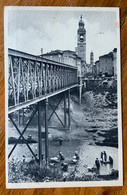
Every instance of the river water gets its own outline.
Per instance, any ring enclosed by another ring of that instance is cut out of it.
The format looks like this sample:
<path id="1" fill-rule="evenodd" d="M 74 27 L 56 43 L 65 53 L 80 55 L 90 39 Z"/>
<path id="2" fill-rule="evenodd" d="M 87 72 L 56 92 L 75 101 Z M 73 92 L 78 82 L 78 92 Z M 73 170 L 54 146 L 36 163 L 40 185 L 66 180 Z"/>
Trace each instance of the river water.
<path id="1" fill-rule="evenodd" d="M 59 146 L 59 142 L 55 141 L 57 142 L 50 141 L 49 144 L 49 156 L 51 157 L 55 157 L 57 156 L 59 151 L 60 151 L 64 154 L 65 158 L 65 162 L 72 160 L 75 151 L 77 151 L 79 155 L 80 159 L 76 167 L 77 173 L 80 175 L 84 173 L 87 174 L 91 174 L 93 173 L 89 172 L 87 167 L 93 167 L 96 158 L 100 159 L 100 155 L 102 151 L 106 151 L 107 155 L 107 157 L 110 156 L 112 156 L 113 160 L 113 167 L 112 167 L 108 164 L 106 165 L 102 164 L 100 167 L 100 174 L 108 174 L 112 168 L 116 169 L 118 169 L 118 149 L 113 147 L 98 146 L 88 145 L 89 144 L 85 141 L 73 140 L 69 141 L 63 141 L 61 146 L 60 144 Z M 26 155 L 26 157 L 31 159 L 32 155 L 26 145 L 23 144 L 19 144 L 14 151 L 14 152 L 10 159 L 13 157 L 21 160 L 23 159 L 22 155 Z M 38 145 L 36 144 L 31 144 L 31 147 L 35 153 L 38 153 L 37 149 Z M 75 165 L 71 165 L 70 167 L 69 165 L 69 171 L 73 171 L 75 169 Z M 43 147 L 42 149 L 44 155 L 45 147 L 45 142 L 44 140 L 42 142 Z M 13 146 L 10 147 L 9 145 L 9 151 L 12 147 Z"/>

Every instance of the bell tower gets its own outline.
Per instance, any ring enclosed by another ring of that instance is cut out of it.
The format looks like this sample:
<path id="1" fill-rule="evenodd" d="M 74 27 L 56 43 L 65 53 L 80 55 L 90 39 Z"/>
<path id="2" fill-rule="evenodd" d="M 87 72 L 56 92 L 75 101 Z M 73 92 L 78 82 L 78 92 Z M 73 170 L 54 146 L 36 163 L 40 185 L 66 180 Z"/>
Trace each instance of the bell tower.
<path id="1" fill-rule="evenodd" d="M 93 51 L 91 51 L 90 56 L 90 64 L 93 65 L 94 65 L 94 56 Z"/>
<path id="2" fill-rule="evenodd" d="M 79 27 L 77 31 L 77 52 L 78 56 L 82 58 L 82 61 L 83 59 L 86 63 L 86 31 L 84 27 L 84 22 L 82 20 L 82 15 L 81 15 L 79 23 Z"/>

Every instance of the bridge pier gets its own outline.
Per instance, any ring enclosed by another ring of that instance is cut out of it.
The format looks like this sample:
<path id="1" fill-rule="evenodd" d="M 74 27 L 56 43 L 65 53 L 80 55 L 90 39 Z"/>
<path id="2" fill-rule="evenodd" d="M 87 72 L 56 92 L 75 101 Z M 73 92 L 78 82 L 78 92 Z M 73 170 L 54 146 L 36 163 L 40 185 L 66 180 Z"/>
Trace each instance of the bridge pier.
<path id="1" fill-rule="evenodd" d="M 20 110 L 18 110 L 18 128 L 20 125 Z"/>
<path id="2" fill-rule="evenodd" d="M 22 125 L 24 125 L 24 107 L 22 110 Z"/>
<path id="3" fill-rule="evenodd" d="M 46 167 L 48 167 L 49 163 L 49 150 L 48 137 L 48 99 L 49 98 L 45 99 L 45 153 Z"/>
<path id="4" fill-rule="evenodd" d="M 68 128 L 70 131 L 71 126 L 70 119 L 70 88 L 68 91 Z"/>
<path id="5" fill-rule="evenodd" d="M 79 78 L 79 105 L 81 105 L 82 93 L 82 80 L 83 79 Z"/>
<path id="6" fill-rule="evenodd" d="M 66 102 L 66 92 L 64 92 L 64 126 L 66 130 L 67 126 L 67 116 L 66 111 L 67 107 Z"/>
<path id="7" fill-rule="evenodd" d="M 44 100 L 44 104 L 45 120 L 45 157 L 46 167 L 48 167 L 49 163 L 49 150 L 48 135 L 48 98 Z M 41 121 L 42 119 L 41 115 L 42 111 L 42 106 L 41 102 L 38 102 L 38 147 L 39 159 L 40 169 L 42 166 L 42 159 L 43 161 L 42 156 L 42 131 L 41 133 L 42 126 Z"/>
<path id="8" fill-rule="evenodd" d="M 41 130 L 42 125 L 41 124 L 41 109 L 42 107 L 41 102 L 38 102 L 38 149 L 39 159 L 40 169 L 42 166 L 42 143 Z"/>
<path id="9" fill-rule="evenodd" d="M 70 116 L 70 89 L 66 92 L 65 90 L 64 95 L 64 127 L 66 129 L 64 130 L 69 129 L 70 131 L 71 125 L 70 119 L 71 121 Z M 68 117 L 67 115 L 67 111 L 68 110 Z M 68 109 L 67 109 L 67 105 L 68 105 Z M 66 101 L 67 99 L 67 103 Z"/>

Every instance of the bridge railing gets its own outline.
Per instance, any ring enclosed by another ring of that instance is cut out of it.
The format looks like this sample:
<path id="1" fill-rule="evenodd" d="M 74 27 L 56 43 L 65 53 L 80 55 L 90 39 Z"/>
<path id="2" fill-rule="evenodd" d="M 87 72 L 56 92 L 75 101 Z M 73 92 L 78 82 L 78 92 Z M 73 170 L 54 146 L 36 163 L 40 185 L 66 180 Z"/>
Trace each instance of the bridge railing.
<path id="1" fill-rule="evenodd" d="M 27 102 L 34 99 L 39 98 L 63 89 L 74 85 L 78 83 L 77 78 L 78 80 L 77 73 L 77 68 L 69 65 L 57 62 L 32 55 L 22 52 L 20 52 L 15 50 L 9 49 L 8 52 L 8 65 L 9 69 L 8 74 L 8 106 L 11 107 Z"/>

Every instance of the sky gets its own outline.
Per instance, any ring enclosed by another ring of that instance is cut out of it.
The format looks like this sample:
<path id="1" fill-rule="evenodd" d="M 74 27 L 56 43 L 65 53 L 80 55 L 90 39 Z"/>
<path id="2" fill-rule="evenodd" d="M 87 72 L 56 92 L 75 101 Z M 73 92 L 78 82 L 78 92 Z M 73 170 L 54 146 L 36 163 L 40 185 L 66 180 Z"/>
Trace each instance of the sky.
<path id="1" fill-rule="evenodd" d="M 112 11 L 94 11 L 74 10 L 76 11 L 70 10 L 64 10 L 60 11 L 59 9 L 55 10 L 44 10 L 39 9 L 33 10 L 12 10 L 14 9 L 8 11 L 8 47 L 14 49 L 32 54 L 37 55 L 41 54 L 41 48 L 43 48 L 43 52 L 46 53 L 56 49 L 65 50 L 70 50 L 74 51 L 77 44 L 77 34 L 78 24 L 81 14 L 85 23 L 86 35 L 86 62 L 89 63 L 90 59 L 90 52 L 93 51 L 94 55 L 94 61 L 98 60 L 100 56 L 110 52 L 117 46 L 116 12 Z"/>

